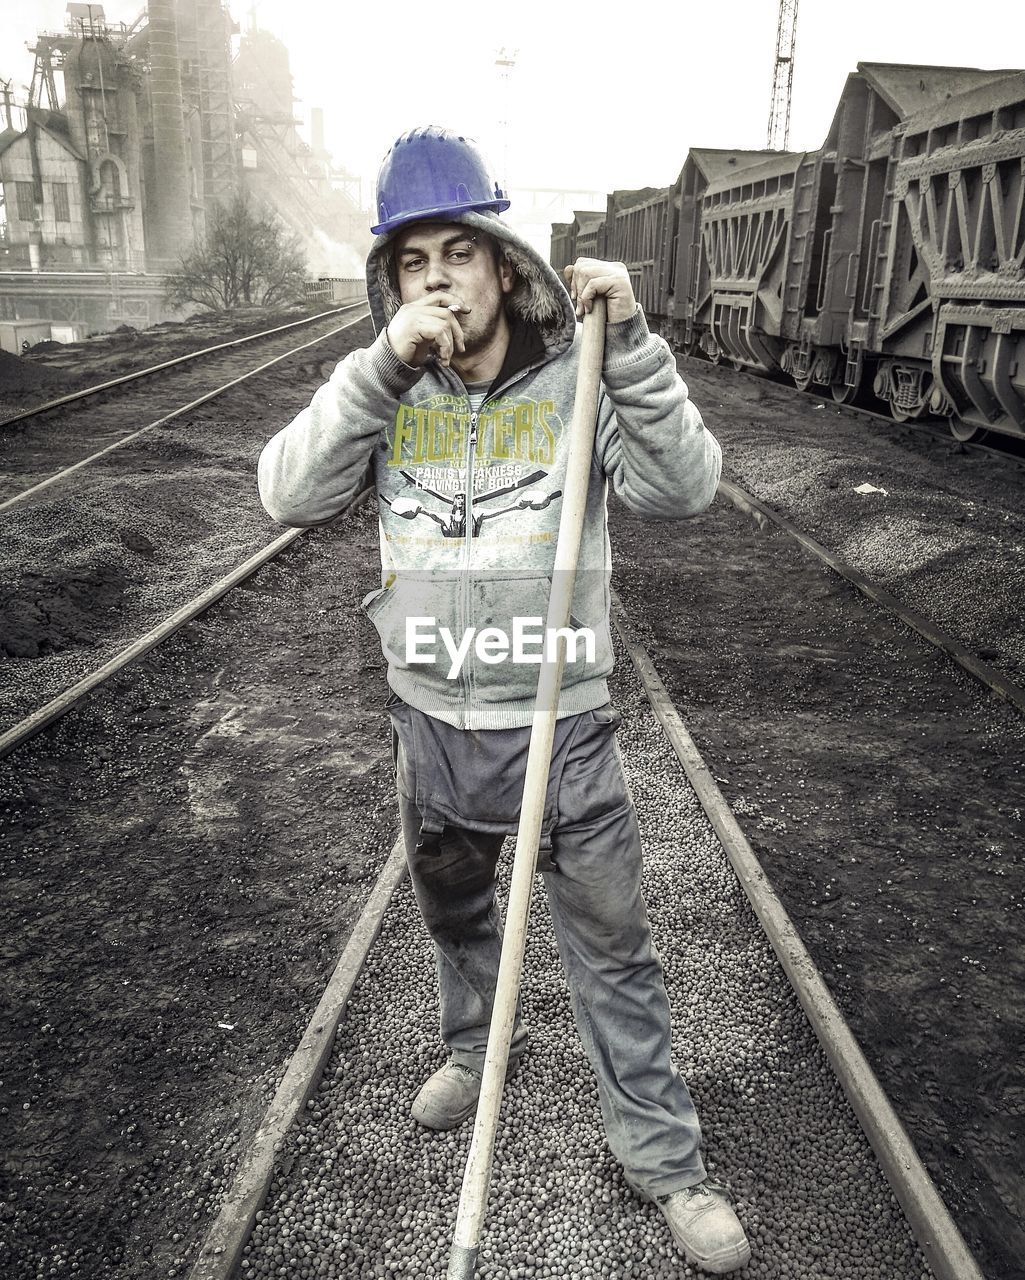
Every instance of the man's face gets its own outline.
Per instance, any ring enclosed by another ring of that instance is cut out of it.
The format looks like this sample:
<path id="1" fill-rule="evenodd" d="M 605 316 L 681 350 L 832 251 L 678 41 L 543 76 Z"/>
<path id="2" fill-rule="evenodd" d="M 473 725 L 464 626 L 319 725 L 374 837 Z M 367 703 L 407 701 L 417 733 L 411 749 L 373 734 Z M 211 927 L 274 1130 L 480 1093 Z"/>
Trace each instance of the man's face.
<path id="1" fill-rule="evenodd" d="M 413 224 L 398 234 L 394 248 L 394 256 L 401 300 L 405 303 L 416 301 L 433 293 L 451 295 L 469 309 L 469 314 L 457 313 L 457 319 L 463 331 L 466 357 L 487 348 L 505 322 L 504 299 L 515 283 L 512 268 L 504 258 L 496 262 L 491 244 L 485 234 L 457 224 L 424 222 Z"/>

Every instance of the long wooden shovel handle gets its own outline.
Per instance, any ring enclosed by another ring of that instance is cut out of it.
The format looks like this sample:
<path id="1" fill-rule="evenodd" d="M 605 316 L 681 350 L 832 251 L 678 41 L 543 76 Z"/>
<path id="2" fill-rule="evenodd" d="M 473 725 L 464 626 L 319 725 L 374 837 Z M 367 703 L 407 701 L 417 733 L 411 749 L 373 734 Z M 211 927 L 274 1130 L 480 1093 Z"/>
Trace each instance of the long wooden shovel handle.
<path id="1" fill-rule="evenodd" d="M 561 638 L 551 659 L 545 644 L 532 725 L 499 971 L 476 1118 L 463 1181 L 446 1280 L 473 1280 L 490 1183 L 494 1146 L 518 996 L 532 890 L 543 817 L 565 655 L 565 641 Z M 584 319 L 567 470 L 545 634 L 568 627 L 588 489 L 604 351 L 606 299 L 598 298 Z"/>

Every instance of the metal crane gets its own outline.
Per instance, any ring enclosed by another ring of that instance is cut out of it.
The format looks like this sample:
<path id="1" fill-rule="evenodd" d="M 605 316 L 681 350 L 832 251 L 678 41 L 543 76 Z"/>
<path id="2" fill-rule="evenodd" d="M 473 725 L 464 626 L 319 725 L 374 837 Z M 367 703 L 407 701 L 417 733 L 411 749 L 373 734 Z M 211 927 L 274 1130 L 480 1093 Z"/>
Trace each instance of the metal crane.
<path id="1" fill-rule="evenodd" d="M 787 150 L 789 143 L 790 114 L 794 58 L 799 0 L 779 0 L 775 64 L 767 134 L 767 148 L 771 150 Z"/>

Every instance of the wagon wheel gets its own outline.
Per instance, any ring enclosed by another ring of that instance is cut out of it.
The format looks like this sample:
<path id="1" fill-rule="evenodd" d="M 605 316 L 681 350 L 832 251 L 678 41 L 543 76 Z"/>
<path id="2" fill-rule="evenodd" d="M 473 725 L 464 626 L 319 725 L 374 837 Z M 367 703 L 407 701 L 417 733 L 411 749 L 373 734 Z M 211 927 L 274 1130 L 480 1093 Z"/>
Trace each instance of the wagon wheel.
<path id="1" fill-rule="evenodd" d="M 981 428 L 952 415 L 948 419 L 948 425 L 953 438 L 959 442 L 964 443 L 981 438 L 984 433 Z"/>
<path id="2" fill-rule="evenodd" d="M 849 404 L 853 402 L 856 397 L 858 390 L 857 385 L 853 386 L 849 386 L 843 382 L 832 382 L 830 388 L 833 400 L 839 404 Z"/>
<path id="3" fill-rule="evenodd" d="M 803 392 L 807 391 L 812 385 L 812 378 L 810 372 L 802 374 L 795 373 L 791 375 L 797 388 Z"/>

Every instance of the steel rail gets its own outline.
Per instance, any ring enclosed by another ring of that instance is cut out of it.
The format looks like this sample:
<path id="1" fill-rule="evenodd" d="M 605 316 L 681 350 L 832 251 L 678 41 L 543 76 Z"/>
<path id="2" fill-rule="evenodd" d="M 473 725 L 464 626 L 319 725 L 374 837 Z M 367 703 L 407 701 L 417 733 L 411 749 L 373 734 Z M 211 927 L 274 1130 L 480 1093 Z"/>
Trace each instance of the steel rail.
<path id="1" fill-rule="evenodd" d="M 145 426 L 125 436 L 74 464 L 60 470 L 45 479 L 21 491 L 0 503 L 0 511 L 8 510 L 36 494 L 66 479 L 74 473 L 132 442 L 145 433 L 165 424 L 225 392 L 277 363 L 327 339 L 362 321 L 370 314 L 367 312 L 325 333 L 266 362 Z"/>
<path id="2" fill-rule="evenodd" d="M 878 1159 L 886 1177 L 937 1280 L 985 1280 L 912 1143 L 791 920 L 685 726 L 646 649 L 633 637 L 618 593 L 612 592 L 612 616 L 614 625 L 635 666 L 653 708 L 733 868 Z"/>
<path id="3" fill-rule="evenodd" d="M 235 1272 L 258 1213 L 266 1199 L 283 1141 L 316 1089 L 332 1051 L 337 1027 L 383 923 L 384 915 L 406 873 L 405 847 L 400 833 L 352 931 L 336 967 L 259 1126 L 240 1158 L 239 1168 L 219 1212 L 208 1231 L 190 1273 L 190 1280 L 228 1280 Z"/>
<path id="4" fill-rule="evenodd" d="M 220 351 L 258 340 L 298 326 L 311 324 L 328 316 L 340 314 L 357 306 L 366 306 L 366 302 L 358 302 L 323 312 L 281 326 L 198 350 L 81 390 L 23 411 L 12 417 L 0 420 L 0 428 L 40 415 L 55 408 L 93 396 L 120 385 L 144 378 L 171 367 Z"/>
<path id="5" fill-rule="evenodd" d="M 846 404 L 835 401 L 829 396 L 815 395 L 810 389 L 803 392 L 795 388 L 799 395 L 816 399 L 827 408 L 833 408 L 837 413 L 877 423 L 888 429 L 898 428 L 906 431 L 910 437 L 928 438 L 940 445 L 953 446 L 962 451 L 996 460 L 1005 466 L 1011 465 L 1017 470 L 1025 469 L 1025 460 L 1012 448 L 1020 448 L 1025 441 L 1022 436 L 1009 433 L 993 432 L 980 427 L 980 436 L 961 441 L 951 433 L 946 419 L 934 416 L 917 418 L 897 419 L 887 412 L 856 404 Z M 1007 441 L 1006 448 L 986 442 L 987 438 Z M 754 374 L 748 375 L 755 380 L 765 381 Z M 775 383 L 782 387 L 788 384 Z"/>
<path id="6" fill-rule="evenodd" d="M 984 428 L 980 428 L 980 436 L 962 441 L 953 436 L 943 419 L 931 418 L 911 419 L 901 422 L 884 413 L 859 406 L 837 406 L 845 412 L 879 423 L 885 427 L 905 429 L 910 437 L 930 440 L 941 446 L 955 446 L 955 450 L 997 462 L 1001 467 L 1018 472 L 1025 471 L 1025 457 L 1019 452 L 1025 445 L 1025 438 L 1007 433 L 991 432 Z M 997 444 L 987 442 L 995 439 L 1005 443 Z"/>
<path id="7" fill-rule="evenodd" d="M 936 647 L 946 653 L 966 671 L 1021 711 L 1025 711 L 1025 688 L 1008 679 L 994 667 L 978 658 L 953 637 L 920 612 L 904 604 L 894 595 L 842 560 L 816 540 L 802 531 L 787 518 L 731 481 L 720 479 L 719 489 L 739 510 L 759 522 L 770 521 L 853 585 L 866 597 L 892 613 Z"/>

